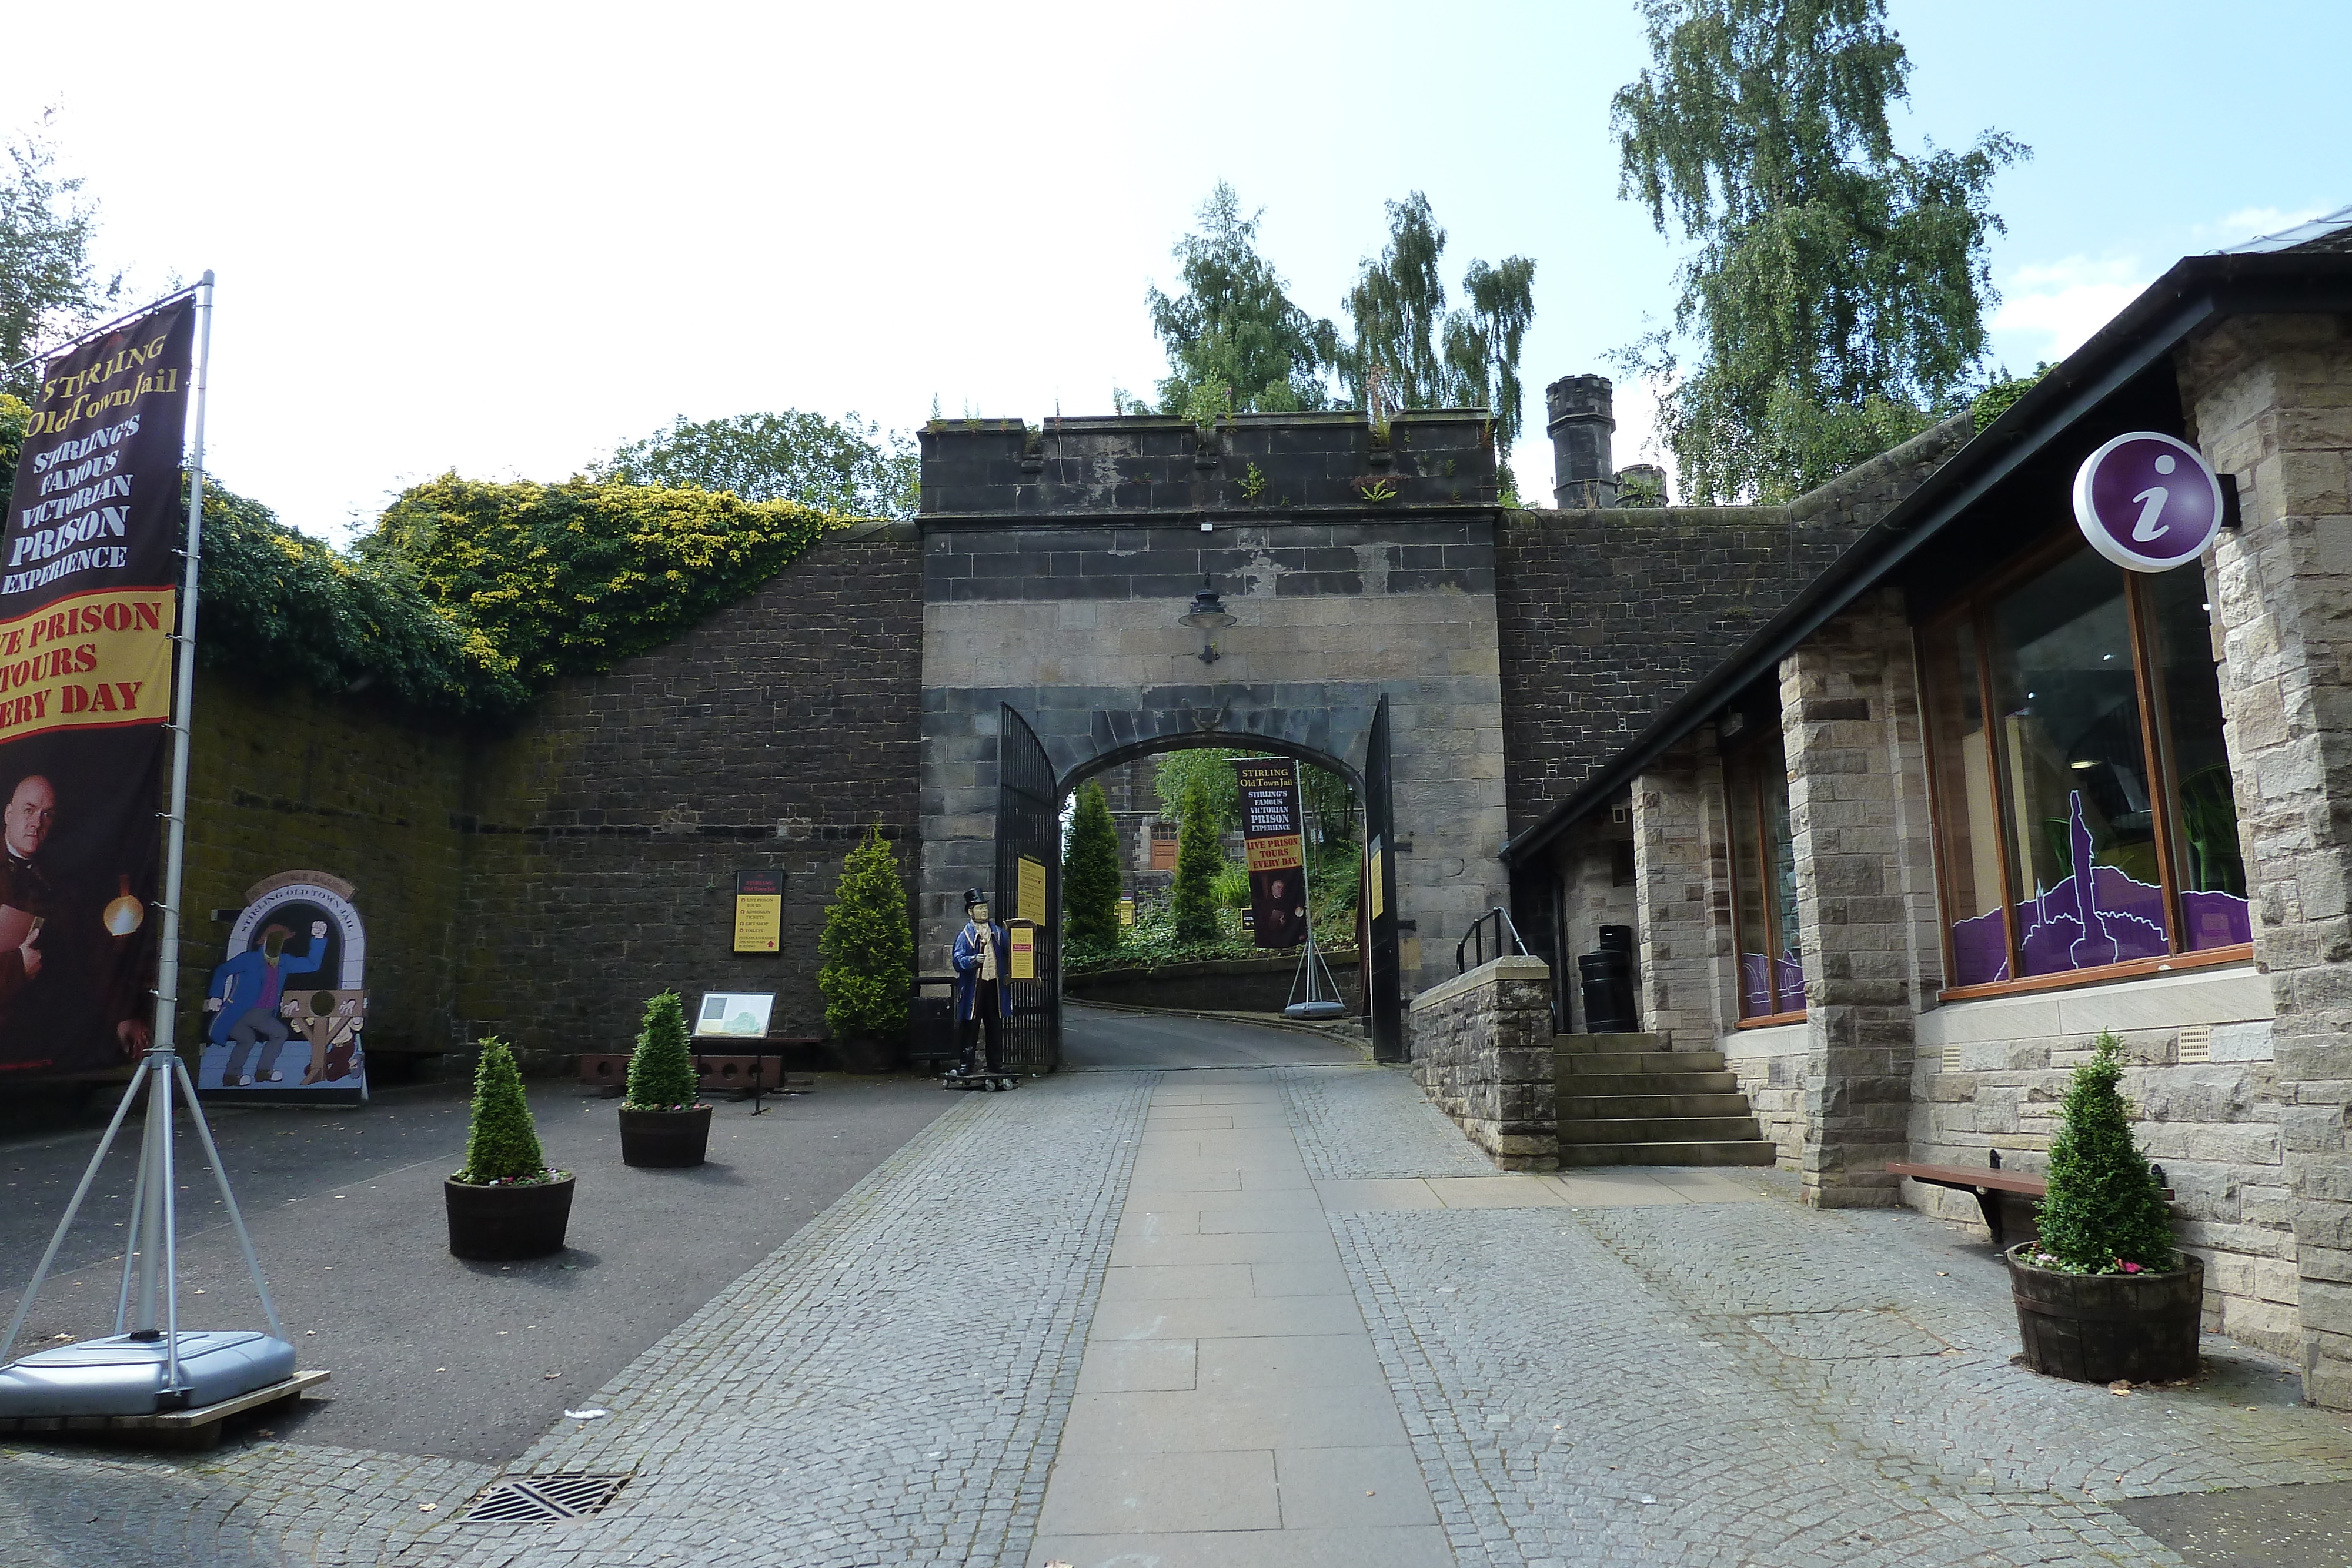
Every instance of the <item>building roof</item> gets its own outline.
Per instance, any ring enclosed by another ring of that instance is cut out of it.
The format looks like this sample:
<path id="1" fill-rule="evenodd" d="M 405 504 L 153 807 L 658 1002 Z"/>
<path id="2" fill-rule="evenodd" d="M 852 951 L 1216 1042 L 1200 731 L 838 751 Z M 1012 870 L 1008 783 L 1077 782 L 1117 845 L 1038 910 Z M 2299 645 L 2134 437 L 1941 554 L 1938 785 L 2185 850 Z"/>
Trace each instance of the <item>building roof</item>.
<path id="1" fill-rule="evenodd" d="M 1768 674 L 1823 624 L 1885 581 L 1990 492 L 2165 359 L 2189 336 L 2231 315 L 2352 312 L 2352 207 L 2343 212 L 2229 251 L 2184 257 L 1927 478 L 1734 652 L 1660 713 L 1651 725 L 1533 824 L 1506 842 L 1500 857 L 1516 865 L 1615 796 L 1656 758 L 1712 718 L 1747 686 Z"/>

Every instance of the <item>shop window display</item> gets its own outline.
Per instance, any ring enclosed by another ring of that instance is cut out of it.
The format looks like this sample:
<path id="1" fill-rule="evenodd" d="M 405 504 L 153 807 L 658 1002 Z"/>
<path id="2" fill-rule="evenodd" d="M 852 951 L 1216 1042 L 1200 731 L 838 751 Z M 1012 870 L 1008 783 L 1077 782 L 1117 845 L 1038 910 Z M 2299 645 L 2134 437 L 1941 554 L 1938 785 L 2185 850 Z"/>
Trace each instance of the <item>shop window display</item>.
<path id="1" fill-rule="evenodd" d="M 1801 957 L 1799 943 L 1794 863 L 1784 750 L 1778 732 L 1770 732 L 1726 752 L 1725 770 L 1735 942 L 1738 957 L 1740 1017 L 1749 1019 L 1801 1014 L 1805 1007 Z"/>
<path id="2" fill-rule="evenodd" d="M 1922 632 L 1950 984 L 1958 988 L 2065 973 L 2243 944 L 2252 940 L 2201 574 L 2195 567 L 2151 576 L 2127 572 L 2080 548 L 1940 617 Z"/>

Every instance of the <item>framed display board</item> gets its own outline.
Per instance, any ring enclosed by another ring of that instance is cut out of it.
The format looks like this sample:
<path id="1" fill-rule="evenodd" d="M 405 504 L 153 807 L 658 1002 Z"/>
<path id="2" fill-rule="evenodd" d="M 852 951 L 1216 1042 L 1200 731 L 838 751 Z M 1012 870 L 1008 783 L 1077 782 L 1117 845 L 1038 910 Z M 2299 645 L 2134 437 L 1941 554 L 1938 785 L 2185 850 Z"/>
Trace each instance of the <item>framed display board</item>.
<path id="1" fill-rule="evenodd" d="M 774 997 L 772 993 L 705 993 L 697 1019 L 693 1035 L 698 1039 L 763 1039 L 768 1031 Z"/>

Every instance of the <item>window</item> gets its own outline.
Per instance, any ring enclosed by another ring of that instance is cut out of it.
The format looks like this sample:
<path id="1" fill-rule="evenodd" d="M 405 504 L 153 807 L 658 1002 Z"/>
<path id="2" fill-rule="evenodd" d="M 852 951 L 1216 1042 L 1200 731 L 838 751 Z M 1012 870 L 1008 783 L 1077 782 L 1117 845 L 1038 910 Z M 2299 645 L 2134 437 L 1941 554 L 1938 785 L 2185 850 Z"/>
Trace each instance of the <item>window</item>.
<path id="1" fill-rule="evenodd" d="M 1735 949 L 1738 961 L 1739 1013 L 1743 1020 L 1802 1014 L 1805 1005 L 1798 925 L 1794 863 L 1784 749 L 1778 730 L 1767 729 L 1736 749 L 1726 749 L 1725 774 Z"/>
<path id="2" fill-rule="evenodd" d="M 2080 545 L 1942 613 L 1921 630 L 1939 880 L 1954 988 L 2114 967 L 2247 945 L 2252 937 L 2201 571 L 2190 567 L 2152 576 L 2127 572 Z"/>

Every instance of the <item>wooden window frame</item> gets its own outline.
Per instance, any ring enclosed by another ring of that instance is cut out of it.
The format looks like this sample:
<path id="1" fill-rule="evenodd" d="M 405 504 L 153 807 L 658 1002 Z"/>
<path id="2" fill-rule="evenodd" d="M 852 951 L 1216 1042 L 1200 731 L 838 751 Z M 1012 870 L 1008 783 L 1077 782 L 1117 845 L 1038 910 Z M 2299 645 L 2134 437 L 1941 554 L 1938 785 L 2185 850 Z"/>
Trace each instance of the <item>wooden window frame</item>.
<path id="1" fill-rule="evenodd" d="M 1927 768 L 1940 942 L 1945 977 L 1954 974 L 1953 919 L 1944 899 L 1948 885 L 1938 731 L 1927 674 L 1934 642 L 1966 623 L 1974 641 L 1985 760 L 1994 787 L 1993 827 L 2000 881 L 1999 894 L 2010 980 L 1942 988 L 1939 1000 L 1955 1001 L 2057 989 L 2252 960 L 2251 944 L 2200 949 L 2186 948 L 2178 873 L 2176 773 L 2161 668 L 2155 659 L 2152 612 L 2144 574 L 2123 570 L 2125 605 L 2158 864 L 2166 909 L 2167 954 L 2089 968 L 2019 977 L 2016 878 L 2020 846 L 2012 842 L 2009 775 L 2001 766 L 1993 685 L 1993 608 L 2004 595 L 2090 547 L 2071 534 L 2035 547 L 1937 609 L 1914 629 L 1915 668 L 1920 672 L 1921 733 Z"/>
<path id="2" fill-rule="evenodd" d="M 1717 747 L 1723 762 L 1727 841 L 1725 865 L 1730 891 L 1736 1008 L 1742 1012 L 1734 1028 L 1759 1028 L 1803 1021 L 1806 1017 L 1801 986 L 1797 995 L 1800 1007 L 1751 1017 L 1745 1014 L 1745 985 L 1737 975 L 1741 955 L 1740 886 L 1736 831 L 1732 829 L 1733 814 L 1745 807 L 1751 811 L 1765 883 L 1759 891 L 1765 929 L 1768 989 L 1776 1010 L 1786 1000 L 1778 977 L 1779 955 L 1782 949 L 1777 893 L 1770 883 L 1773 839 L 1767 831 L 1762 770 L 1743 768 L 1740 754 L 1761 748 L 1770 732 L 1760 728 L 1755 737 Z M 1752 774 L 1747 801 L 1740 800 L 1733 780 L 1743 773 Z M 1785 748 L 1785 737 L 1772 736 Z"/>

